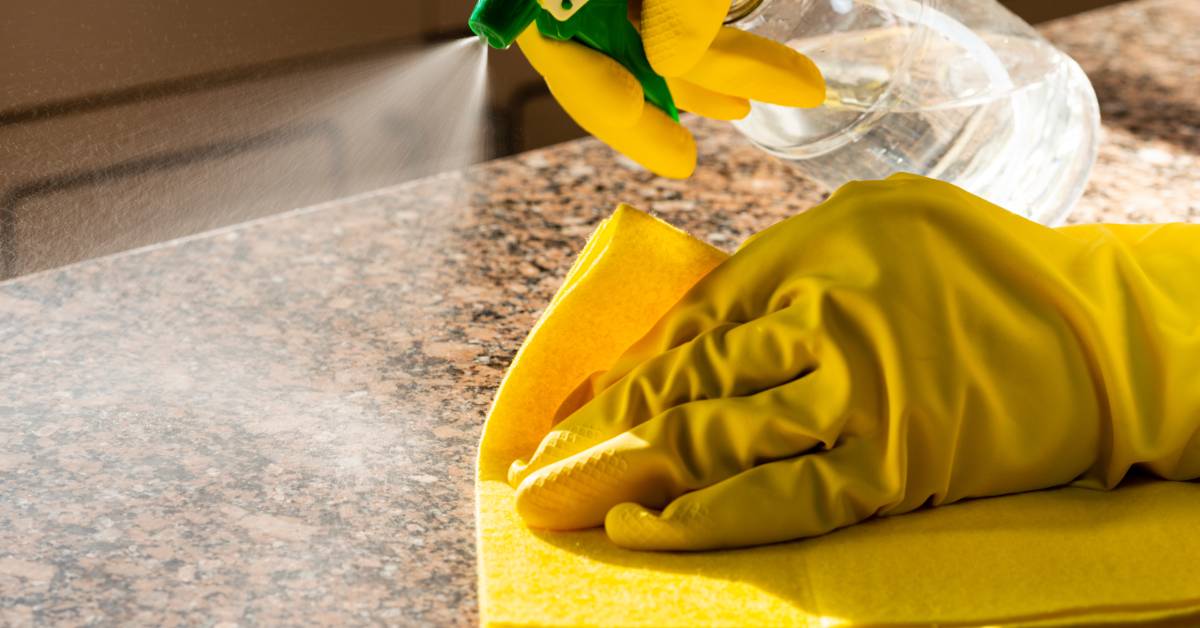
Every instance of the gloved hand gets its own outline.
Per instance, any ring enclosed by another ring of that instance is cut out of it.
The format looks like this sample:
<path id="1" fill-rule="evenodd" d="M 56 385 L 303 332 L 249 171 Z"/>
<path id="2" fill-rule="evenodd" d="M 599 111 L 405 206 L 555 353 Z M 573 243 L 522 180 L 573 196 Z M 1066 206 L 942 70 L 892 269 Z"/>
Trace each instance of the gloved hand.
<path id="1" fill-rule="evenodd" d="M 520 514 L 529 526 L 565 530 L 604 525 L 615 544 L 634 549 L 696 550 L 770 543 L 821 534 L 878 515 L 906 513 L 922 506 L 1071 484 L 1111 488 L 1134 466 L 1168 480 L 1200 478 L 1200 225 L 1042 227 L 947 184 L 901 175 L 886 181 L 849 184 L 822 205 L 766 229 L 700 282 L 609 370 L 585 381 L 562 405 L 559 422 L 527 463 L 516 461 L 509 470 Z"/>
<path id="2" fill-rule="evenodd" d="M 825 86 L 817 67 L 806 57 L 783 45 L 722 24 L 730 5 L 729 0 L 644 0 L 640 25 L 646 54 L 654 70 L 666 79 L 678 107 L 713 119 L 736 120 L 749 114 L 751 100 L 793 107 L 816 107 L 824 101 Z M 639 80 L 616 61 L 581 44 L 544 38 L 534 23 L 517 39 L 519 46 L 564 109 L 582 128 L 658 175 L 675 178 L 688 178 L 696 166 L 696 146 L 690 132 L 661 110 L 645 103 Z"/>

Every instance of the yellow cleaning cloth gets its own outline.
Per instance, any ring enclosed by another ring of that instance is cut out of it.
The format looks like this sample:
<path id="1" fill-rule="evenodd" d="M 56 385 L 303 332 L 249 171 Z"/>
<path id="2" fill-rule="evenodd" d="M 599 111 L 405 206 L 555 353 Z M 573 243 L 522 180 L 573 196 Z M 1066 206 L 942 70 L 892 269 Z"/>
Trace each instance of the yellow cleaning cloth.
<path id="1" fill-rule="evenodd" d="M 1200 484 L 1134 480 L 1112 493 L 1070 488 L 973 501 L 868 522 L 813 539 L 741 550 L 687 554 L 633 552 L 616 548 L 600 529 L 577 532 L 546 532 L 527 529 L 514 511 L 514 491 L 505 481 L 511 461 L 530 454 L 548 431 L 557 405 L 587 374 L 605 369 L 702 276 L 723 260 L 726 255 L 668 225 L 624 205 L 594 233 L 557 294 L 519 352 L 501 386 L 485 427 L 479 455 L 476 489 L 481 618 L 485 625 L 607 625 L 636 626 L 751 625 L 1054 624 L 1200 621 Z"/>

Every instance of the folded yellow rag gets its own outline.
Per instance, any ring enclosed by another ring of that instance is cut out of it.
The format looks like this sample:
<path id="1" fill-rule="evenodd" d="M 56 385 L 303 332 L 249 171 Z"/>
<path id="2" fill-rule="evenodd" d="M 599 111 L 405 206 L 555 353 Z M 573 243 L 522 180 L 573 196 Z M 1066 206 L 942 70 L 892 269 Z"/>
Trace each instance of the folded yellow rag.
<path id="1" fill-rule="evenodd" d="M 506 471 L 513 460 L 530 454 L 548 431 L 558 403 L 587 375 L 606 368 L 702 276 L 726 258 L 725 254 L 654 218 L 624 205 L 595 232 L 510 367 L 487 420 L 479 454 L 476 486 L 480 611 L 484 625 L 896 625 L 938 623 L 944 625 L 1123 623 L 1200 621 L 1200 484 L 1135 480 L 1112 492 L 1070 488 L 971 501 L 868 522 L 816 538 L 742 550 L 683 554 L 636 552 L 616 548 L 600 529 L 577 532 L 547 532 L 527 529 L 516 513 Z"/>

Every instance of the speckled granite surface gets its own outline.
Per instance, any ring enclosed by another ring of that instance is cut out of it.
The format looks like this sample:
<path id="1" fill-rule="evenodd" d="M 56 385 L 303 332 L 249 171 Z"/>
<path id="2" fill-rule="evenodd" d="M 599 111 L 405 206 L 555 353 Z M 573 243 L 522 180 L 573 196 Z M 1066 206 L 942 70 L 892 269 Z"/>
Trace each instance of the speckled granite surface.
<path id="1" fill-rule="evenodd" d="M 476 620 L 471 490 L 474 449 L 485 411 L 504 369 L 589 231 L 619 200 L 634 203 L 725 247 L 820 198 L 821 192 L 717 125 L 697 124 L 704 157 L 699 173 L 689 184 L 659 180 L 623 165 L 594 141 L 579 142 L 182 242 L 0 284 L 0 624 L 62 623 L 239 624 L 321 623 L 470 624 Z M 1200 5 L 1193 0 L 1150 0 L 1052 25 L 1046 31 L 1093 74 L 1108 120 L 1100 165 L 1076 219 L 1141 220 L 1200 219 Z"/>

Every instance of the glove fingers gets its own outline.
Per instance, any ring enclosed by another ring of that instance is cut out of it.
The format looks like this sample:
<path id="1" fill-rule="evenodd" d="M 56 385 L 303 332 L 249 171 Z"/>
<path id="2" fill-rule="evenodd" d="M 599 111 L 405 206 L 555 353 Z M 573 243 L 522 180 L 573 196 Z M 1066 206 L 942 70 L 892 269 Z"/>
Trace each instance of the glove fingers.
<path id="1" fill-rule="evenodd" d="M 696 65 L 680 77 L 706 89 L 760 102 L 792 107 L 817 107 L 825 101 L 825 83 L 819 70 L 810 59 L 787 46 L 735 28 L 726 27 L 721 29 L 712 45 Z"/>
<path id="2" fill-rule="evenodd" d="M 648 60 L 656 72 L 665 77 L 679 76 L 691 69 L 702 57 L 715 38 L 723 23 L 730 6 L 729 0 L 645 0 L 642 13 L 641 32 Z"/>
<path id="3" fill-rule="evenodd" d="M 658 108 L 645 103 L 643 89 L 635 76 L 613 59 L 579 44 L 545 38 L 533 24 L 518 39 L 518 44 L 535 69 L 543 76 L 551 93 L 564 109 L 583 129 L 652 172 L 664 177 L 685 179 L 694 172 L 697 159 L 695 142 L 690 132 Z"/>
<path id="4" fill-rule="evenodd" d="M 601 525 L 610 509 L 627 501 L 658 508 L 689 491 L 711 486 L 765 462 L 796 456 L 823 443 L 831 447 L 838 437 L 845 413 L 845 395 L 827 389 L 818 372 L 753 396 L 698 401 L 675 407 L 627 432 L 576 455 L 543 468 L 528 477 L 517 490 L 516 509 L 528 525 L 552 529 L 577 529 Z"/>
<path id="5" fill-rule="evenodd" d="M 697 161 L 697 150 L 694 138 L 688 130 L 656 106 L 646 105 L 642 110 L 640 117 L 634 125 L 626 127 L 612 125 L 606 121 L 586 121 L 566 109 L 582 128 L 611 147 L 657 175 L 669 178 L 686 179 L 694 172 Z M 554 84 L 548 83 L 552 93 L 557 94 Z"/>
<path id="6" fill-rule="evenodd" d="M 819 535 L 863 520 L 877 513 L 890 499 L 890 491 L 878 481 L 877 465 L 864 441 L 851 441 L 827 452 L 808 454 L 759 466 L 710 487 L 683 495 L 658 512 L 635 503 L 622 503 L 610 510 L 605 519 L 606 533 L 615 544 L 629 549 L 644 550 L 708 550 L 780 542 Z"/>
<path id="7" fill-rule="evenodd" d="M 815 343 L 810 311 L 800 308 L 789 308 L 745 324 L 726 323 L 698 336 L 693 340 L 644 361 L 556 426 L 542 442 L 528 463 L 518 460 L 510 467 L 509 483 L 516 486 L 530 474 L 550 464 L 565 459 L 626 431 L 676 406 L 702 399 L 725 399 L 755 394 L 796 379 L 817 365 L 812 347 Z"/>
<path id="8" fill-rule="evenodd" d="M 750 112 L 750 102 L 745 99 L 709 90 L 682 79 L 674 78 L 666 79 L 676 104 L 679 108 L 711 119 L 724 120 L 738 120 L 747 116 Z"/>
<path id="9" fill-rule="evenodd" d="M 542 36 L 534 23 L 518 37 L 517 42 L 523 53 L 537 72 L 543 76 L 555 97 L 567 112 L 583 127 L 601 125 L 617 127 L 632 127 L 640 120 L 645 105 L 643 88 L 634 75 L 612 58 L 577 43 L 555 40 Z"/>
<path id="10" fill-rule="evenodd" d="M 721 264 L 707 275 L 648 332 L 624 353 L 608 371 L 592 376 L 585 387 L 599 393 L 624 378 L 635 368 L 653 358 L 692 341 L 698 337 L 732 321 L 759 320 L 790 308 L 796 330 L 816 328 L 820 323 L 825 281 L 819 277 L 803 277 L 782 283 L 771 281 L 744 281 L 747 276 L 764 276 L 763 257 L 754 258 L 734 256 Z M 589 400 L 581 394 L 578 399 Z"/>

